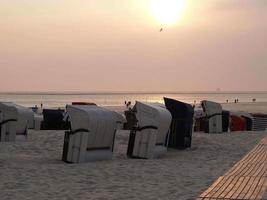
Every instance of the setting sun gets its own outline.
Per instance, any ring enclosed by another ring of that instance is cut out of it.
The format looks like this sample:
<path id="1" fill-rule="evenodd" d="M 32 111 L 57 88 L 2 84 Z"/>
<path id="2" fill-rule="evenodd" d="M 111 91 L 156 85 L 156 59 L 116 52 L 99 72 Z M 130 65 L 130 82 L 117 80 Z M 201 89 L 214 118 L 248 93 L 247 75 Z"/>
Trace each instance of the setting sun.
<path id="1" fill-rule="evenodd" d="M 150 5 L 152 13 L 157 20 L 162 24 L 165 25 L 172 25 L 176 23 L 182 16 L 185 10 L 185 0 L 151 0 Z"/>

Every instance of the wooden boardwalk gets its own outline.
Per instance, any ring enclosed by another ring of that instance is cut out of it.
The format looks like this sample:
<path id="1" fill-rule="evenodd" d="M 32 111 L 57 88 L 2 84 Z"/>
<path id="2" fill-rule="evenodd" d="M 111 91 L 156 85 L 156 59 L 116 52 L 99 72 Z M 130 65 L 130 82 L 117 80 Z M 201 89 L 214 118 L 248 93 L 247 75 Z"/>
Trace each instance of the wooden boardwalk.
<path id="1" fill-rule="evenodd" d="M 267 189 L 267 136 L 250 152 L 241 160 L 237 163 L 223 176 L 218 178 L 213 184 L 213 185 L 197 198 L 197 200 L 258 200 L 263 199 L 263 195 Z"/>

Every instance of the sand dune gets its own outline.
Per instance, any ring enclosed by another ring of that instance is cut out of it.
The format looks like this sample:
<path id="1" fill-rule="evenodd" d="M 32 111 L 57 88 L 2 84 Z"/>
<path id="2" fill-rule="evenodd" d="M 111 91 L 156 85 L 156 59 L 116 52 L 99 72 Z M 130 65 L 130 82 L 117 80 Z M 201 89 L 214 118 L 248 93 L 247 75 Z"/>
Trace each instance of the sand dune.
<path id="1" fill-rule="evenodd" d="M 155 160 L 141 160 L 127 159 L 126 154 L 128 136 L 128 132 L 124 131 L 117 132 L 115 151 L 113 160 L 98 162 L 79 164 L 67 164 L 61 161 L 64 131 L 31 131 L 26 142 L 4 143 L 0 143 L 0 189 L 1 193 L 0 200 L 9 199 L 11 200 L 22 199 L 104 199 L 174 199 L 184 200 L 194 199 L 214 181 L 217 177 L 221 175 L 226 171 L 237 161 L 256 145 L 259 140 L 267 135 L 267 132 L 255 133 L 250 132 L 225 134 L 217 134 L 211 135 L 203 133 L 193 133 L 193 144 L 192 148 L 184 151 L 170 150 L 164 158 Z"/>

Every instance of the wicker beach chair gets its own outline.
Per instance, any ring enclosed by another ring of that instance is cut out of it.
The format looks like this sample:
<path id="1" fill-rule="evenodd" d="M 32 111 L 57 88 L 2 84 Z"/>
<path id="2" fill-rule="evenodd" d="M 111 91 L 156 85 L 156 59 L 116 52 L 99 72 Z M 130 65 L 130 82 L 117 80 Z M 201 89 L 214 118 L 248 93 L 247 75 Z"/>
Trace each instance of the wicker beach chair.
<path id="1" fill-rule="evenodd" d="M 64 143 L 62 160 L 69 163 L 76 163 L 110 159 L 112 158 L 115 135 L 117 125 L 118 121 L 118 117 L 111 111 L 104 108 L 93 105 L 67 105 L 66 109 L 69 116 L 71 126 L 71 130 L 65 132 L 65 136 Z"/>
<path id="2" fill-rule="evenodd" d="M 169 111 L 163 106 L 156 105 L 151 103 L 143 103 L 137 101 L 133 109 L 135 111 L 137 122 L 137 126 L 131 130 L 128 144 L 127 155 L 132 158 L 145 158 L 143 159 L 157 158 L 163 156 L 167 151 L 167 145 L 166 140 L 169 130 L 171 122 L 171 115 Z"/>
<path id="3" fill-rule="evenodd" d="M 191 147 L 192 133 L 193 121 L 194 111 L 193 107 L 189 104 L 184 103 L 173 99 L 168 98 L 164 98 L 164 100 L 166 107 L 170 112 L 172 116 L 172 121 L 171 125 L 169 141 L 169 145 L 168 146 L 173 148 L 180 149 L 184 149 L 190 147 Z"/>
<path id="4" fill-rule="evenodd" d="M 205 116 L 205 117 L 207 120 L 207 125 L 205 128 L 205 132 L 208 133 L 222 133 L 222 106 L 218 103 L 210 101 L 205 100 L 201 102 L 201 103 Z"/>
<path id="5" fill-rule="evenodd" d="M 16 140 L 16 136 L 19 135 L 26 137 L 27 136 L 28 128 L 32 126 L 33 124 L 33 118 L 34 114 L 32 110 L 28 108 L 9 102 L 1 102 L 0 105 L 0 141 L 3 142 L 14 141 Z"/>

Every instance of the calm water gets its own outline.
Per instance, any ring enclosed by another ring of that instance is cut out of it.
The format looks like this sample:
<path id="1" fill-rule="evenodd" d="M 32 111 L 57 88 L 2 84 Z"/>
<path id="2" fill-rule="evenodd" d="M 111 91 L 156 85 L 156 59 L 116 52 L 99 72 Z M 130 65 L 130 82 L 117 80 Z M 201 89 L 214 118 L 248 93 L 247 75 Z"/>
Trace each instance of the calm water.
<path id="1" fill-rule="evenodd" d="M 252 102 L 252 99 L 255 98 L 257 102 L 267 102 L 267 92 L 249 92 L 227 93 L 221 93 L 217 92 L 215 93 L 84 93 L 80 94 L 76 93 L 56 94 L 57 93 L 14 93 L 10 94 L 4 93 L 0 93 L 0 101 L 11 101 L 25 106 L 29 106 L 40 105 L 41 103 L 46 107 L 64 107 L 65 105 L 75 101 L 93 102 L 99 105 L 108 106 L 123 106 L 125 100 L 134 103 L 136 100 L 150 102 L 163 102 L 163 96 L 168 97 L 193 104 L 194 102 L 198 103 L 203 99 L 210 100 L 222 103 L 227 101 L 232 102 L 236 99 L 239 99 L 239 102 Z"/>

